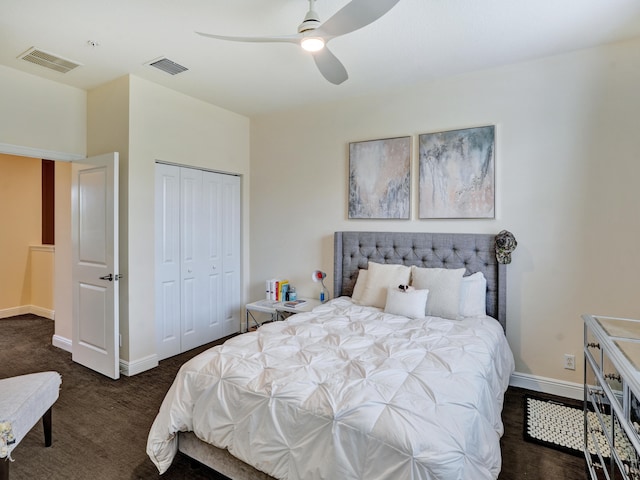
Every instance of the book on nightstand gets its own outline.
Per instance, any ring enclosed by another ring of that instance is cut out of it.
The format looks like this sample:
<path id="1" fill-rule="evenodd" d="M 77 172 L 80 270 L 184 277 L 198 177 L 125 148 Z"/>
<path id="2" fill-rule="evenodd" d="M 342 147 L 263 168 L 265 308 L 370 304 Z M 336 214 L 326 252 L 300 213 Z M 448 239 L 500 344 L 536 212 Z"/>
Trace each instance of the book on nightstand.
<path id="1" fill-rule="evenodd" d="M 283 305 L 284 307 L 289 308 L 294 308 L 298 307 L 307 303 L 306 300 L 299 299 L 299 300 L 284 302 Z"/>

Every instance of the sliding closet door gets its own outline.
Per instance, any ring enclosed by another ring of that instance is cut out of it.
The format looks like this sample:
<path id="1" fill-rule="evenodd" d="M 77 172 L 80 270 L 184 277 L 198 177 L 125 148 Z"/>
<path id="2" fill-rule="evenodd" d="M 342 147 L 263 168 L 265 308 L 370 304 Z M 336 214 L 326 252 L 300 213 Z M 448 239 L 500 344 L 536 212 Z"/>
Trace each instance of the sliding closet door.
<path id="1" fill-rule="evenodd" d="M 240 238 L 241 230 L 240 222 L 241 214 L 240 205 L 241 201 L 240 182 L 240 177 L 227 175 L 222 175 L 223 179 L 222 212 L 222 249 L 223 253 L 222 264 L 224 274 L 223 283 L 223 296 L 225 300 L 222 304 L 224 309 L 223 314 L 223 322 L 221 336 L 226 336 L 238 332 L 240 323 L 241 298 L 240 289 L 240 272 L 241 264 L 240 260 L 241 244 Z"/>
<path id="2" fill-rule="evenodd" d="M 157 350 L 159 360 L 181 353 L 181 341 L 180 248 L 180 172 L 178 167 L 160 164 L 156 164 L 156 186 L 155 233 L 156 242 L 155 261 L 156 268 L 155 277 L 155 303 Z"/>

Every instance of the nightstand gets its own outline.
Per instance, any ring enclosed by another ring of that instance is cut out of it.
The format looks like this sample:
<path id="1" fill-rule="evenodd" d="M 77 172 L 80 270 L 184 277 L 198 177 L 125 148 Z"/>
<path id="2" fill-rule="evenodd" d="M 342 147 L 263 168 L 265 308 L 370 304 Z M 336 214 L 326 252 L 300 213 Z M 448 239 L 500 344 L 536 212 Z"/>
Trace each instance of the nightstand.
<path id="1" fill-rule="evenodd" d="M 245 305 L 246 313 L 246 331 L 249 331 L 249 325 L 251 319 L 257 328 L 266 322 L 259 322 L 254 313 L 259 312 L 269 314 L 271 317 L 269 321 L 274 321 L 283 320 L 292 314 L 311 311 L 311 310 L 322 303 L 316 299 L 300 297 L 307 302 L 296 307 L 288 307 L 284 306 L 284 302 L 279 302 L 263 299 Z"/>

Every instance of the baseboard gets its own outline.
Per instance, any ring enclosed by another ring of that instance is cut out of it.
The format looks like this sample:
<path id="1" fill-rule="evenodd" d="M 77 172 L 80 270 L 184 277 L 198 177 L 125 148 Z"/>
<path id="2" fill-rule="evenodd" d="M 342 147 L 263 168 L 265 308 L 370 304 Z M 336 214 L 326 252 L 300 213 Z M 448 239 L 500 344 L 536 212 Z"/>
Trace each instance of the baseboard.
<path id="1" fill-rule="evenodd" d="M 155 354 L 133 362 L 128 362 L 120 359 L 119 364 L 121 373 L 126 376 L 132 376 L 154 368 L 158 366 L 157 354 L 156 356 Z M 73 345 L 71 340 L 58 335 L 53 335 L 52 340 L 52 345 L 62 349 L 71 353 L 73 353 Z"/>
<path id="2" fill-rule="evenodd" d="M 156 367 L 158 366 L 158 359 L 156 354 L 147 356 L 141 359 L 130 362 L 120 359 L 120 371 L 123 375 L 128 376 L 133 376 Z"/>
<path id="3" fill-rule="evenodd" d="M 55 316 L 55 310 L 47 309 L 33 305 L 25 305 L 23 306 L 13 307 L 5 309 L 0 309 L 0 319 L 7 318 L 20 315 L 31 314 L 37 315 L 49 319 L 54 320 Z"/>
<path id="4" fill-rule="evenodd" d="M 73 351 L 72 341 L 71 340 L 61 336 L 57 335 L 54 334 L 52 338 L 52 345 L 58 348 L 60 348 L 68 352 L 72 353 Z"/>
<path id="5" fill-rule="evenodd" d="M 516 372 L 510 376 L 510 386 L 517 387 L 564 397 L 580 400 L 584 398 L 584 387 L 582 383 L 568 382 L 550 378 L 537 376 L 523 373 Z"/>
<path id="6" fill-rule="evenodd" d="M 19 307 L 15 307 L 3 309 L 0 309 L 0 318 L 7 318 L 19 315 L 22 315 L 30 313 L 28 309 L 28 306 L 21 306 Z"/>
<path id="7" fill-rule="evenodd" d="M 55 319 L 55 311 L 50 309 L 46 309 L 38 306 L 31 305 L 29 306 L 30 310 L 29 313 L 53 320 Z"/>

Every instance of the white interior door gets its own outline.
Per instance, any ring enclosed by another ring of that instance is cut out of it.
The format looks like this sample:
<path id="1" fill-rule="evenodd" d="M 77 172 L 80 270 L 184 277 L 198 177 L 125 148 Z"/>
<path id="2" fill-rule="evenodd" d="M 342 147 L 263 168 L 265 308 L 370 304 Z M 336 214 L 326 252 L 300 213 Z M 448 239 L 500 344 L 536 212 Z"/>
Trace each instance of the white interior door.
<path id="1" fill-rule="evenodd" d="M 118 305 L 119 301 L 118 224 L 118 152 L 72 162 L 72 231 L 73 253 L 72 285 L 73 295 L 73 319 L 72 360 L 114 379 L 119 379 L 119 334 Z"/>

